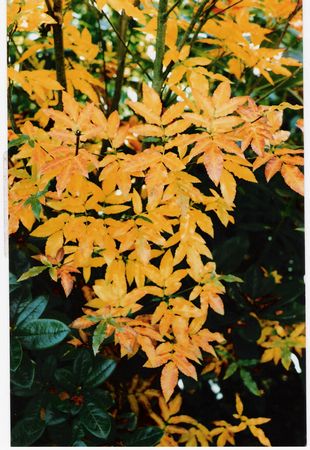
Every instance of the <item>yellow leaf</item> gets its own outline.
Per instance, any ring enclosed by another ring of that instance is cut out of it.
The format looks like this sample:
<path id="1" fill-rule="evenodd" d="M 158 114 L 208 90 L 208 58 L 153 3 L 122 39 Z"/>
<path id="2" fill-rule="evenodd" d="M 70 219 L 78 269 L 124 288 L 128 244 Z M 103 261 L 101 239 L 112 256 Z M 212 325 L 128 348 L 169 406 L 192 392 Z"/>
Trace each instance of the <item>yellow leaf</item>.
<path id="1" fill-rule="evenodd" d="M 143 209 L 141 198 L 137 191 L 134 189 L 133 188 L 132 199 L 133 207 L 135 214 L 140 215 Z"/>
<path id="2" fill-rule="evenodd" d="M 161 118 L 161 121 L 163 125 L 166 125 L 170 123 L 175 119 L 177 118 L 183 113 L 184 109 L 184 102 L 179 102 L 175 104 L 174 104 L 167 109 L 163 114 Z"/>
<path id="3" fill-rule="evenodd" d="M 80 110 L 80 106 L 76 100 L 70 95 L 66 92 L 63 92 L 63 105 L 64 111 L 72 121 L 77 122 Z"/>
<path id="4" fill-rule="evenodd" d="M 115 136 L 118 130 L 120 124 L 120 120 L 119 115 L 117 111 L 114 111 L 109 117 L 107 121 L 107 132 L 109 139 L 111 139 L 112 140 Z"/>
<path id="5" fill-rule="evenodd" d="M 265 350 L 261 358 L 261 362 L 263 363 L 268 362 L 272 360 L 274 356 L 274 349 L 272 348 L 270 348 Z"/>
<path id="6" fill-rule="evenodd" d="M 173 256 L 170 250 L 168 250 L 164 255 L 161 260 L 160 265 L 160 273 L 164 280 L 166 280 L 169 278 L 173 271 Z"/>
<path id="7" fill-rule="evenodd" d="M 182 398 L 180 394 L 179 394 L 175 396 L 175 398 L 170 401 L 168 405 L 170 413 L 170 416 L 174 415 L 178 413 L 181 407 L 182 403 Z"/>
<path id="8" fill-rule="evenodd" d="M 243 412 L 243 404 L 240 397 L 238 393 L 236 393 L 236 410 L 239 416 L 241 416 Z"/>
<path id="9" fill-rule="evenodd" d="M 212 97 L 214 104 L 216 110 L 219 110 L 224 107 L 222 106 L 227 104 L 229 101 L 231 94 L 230 84 L 227 82 L 221 82 L 214 92 Z M 220 114 L 223 115 L 227 115 L 225 114 Z"/>
<path id="10" fill-rule="evenodd" d="M 159 96 L 155 90 L 146 84 L 144 83 L 142 87 L 143 95 L 143 102 L 147 108 L 153 112 L 155 116 L 160 116 L 161 114 L 162 108 L 162 104 Z"/>
<path id="11" fill-rule="evenodd" d="M 160 116 L 156 114 L 149 108 L 144 104 L 139 102 L 135 102 L 128 100 L 127 99 L 126 104 L 135 111 L 135 113 L 143 117 L 144 117 L 145 120 L 151 124 L 160 125 Z"/>
<path id="12" fill-rule="evenodd" d="M 45 237 L 49 236 L 58 231 L 62 229 L 64 225 L 69 218 L 69 214 L 65 213 L 63 213 L 57 217 L 49 219 L 43 224 L 36 228 L 31 234 L 32 236 L 39 237 Z"/>
<path id="13" fill-rule="evenodd" d="M 267 446 L 271 446 L 271 444 L 269 440 L 264 433 L 263 430 L 254 426 L 250 426 L 249 428 L 251 432 L 259 441 L 262 445 Z"/>
<path id="14" fill-rule="evenodd" d="M 112 214 L 118 214 L 127 210 L 131 208 L 130 207 L 125 205 L 114 205 L 110 206 L 107 206 L 103 208 L 104 215 L 105 214 L 107 215 Z"/>
<path id="15" fill-rule="evenodd" d="M 154 125 L 150 125 L 146 124 L 148 125 L 140 125 L 132 127 L 130 130 L 132 133 L 137 134 L 141 136 L 148 136 L 161 137 L 164 135 L 164 131 L 159 127 Z"/>
<path id="16" fill-rule="evenodd" d="M 252 171 L 248 168 L 240 165 L 232 161 L 225 161 L 224 166 L 225 169 L 231 172 L 236 176 L 239 178 L 243 179 L 250 182 L 257 182 L 257 181 Z"/>
<path id="17" fill-rule="evenodd" d="M 166 401 L 167 403 L 173 393 L 178 381 L 178 369 L 175 363 L 171 361 L 170 360 L 164 367 L 161 374 L 161 378 L 160 381 L 163 394 Z"/>
<path id="18" fill-rule="evenodd" d="M 178 133 L 181 133 L 187 129 L 191 124 L 191 122 L 183 119 L 180 119 L 169 125 L 165 128 L 165 135 L 168 136 L 172 136 Z"/>
<path id="19" fill-rule="evenodd" d="M 63 244 L 63 232 L 64 231 L 60 230 L 54 233 L 55 234 L 50 235 L 46 242 L 45 249 L 45 254 L 52 257 L 56 257 L 56 255 L 59 249 L 62 248 Z"/>
<path id="20" fill-rule="evenodd" d="M 223 169 L 222 174 L 220 180 L 220 188 L 225 201 L 230 205 L 231 204 L 232 204 L 235 198 L 236 194 L 236 182 L 234 178 L 227 170 Z"/>

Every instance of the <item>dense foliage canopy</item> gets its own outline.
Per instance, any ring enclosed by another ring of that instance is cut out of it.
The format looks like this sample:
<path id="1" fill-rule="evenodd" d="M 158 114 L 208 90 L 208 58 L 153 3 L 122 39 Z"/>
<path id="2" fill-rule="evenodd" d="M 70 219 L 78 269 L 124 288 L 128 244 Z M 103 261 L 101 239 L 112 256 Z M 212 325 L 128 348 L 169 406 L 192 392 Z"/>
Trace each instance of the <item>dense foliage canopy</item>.
<path id="1" fill-rule="evenodd" d="M 12 414 L 12 446 L 148 446 L 305 445 L 304 302 L 302 59 L 302 14 L 300 0 L 8 0 L 8 25 L 9 199 Z"/>

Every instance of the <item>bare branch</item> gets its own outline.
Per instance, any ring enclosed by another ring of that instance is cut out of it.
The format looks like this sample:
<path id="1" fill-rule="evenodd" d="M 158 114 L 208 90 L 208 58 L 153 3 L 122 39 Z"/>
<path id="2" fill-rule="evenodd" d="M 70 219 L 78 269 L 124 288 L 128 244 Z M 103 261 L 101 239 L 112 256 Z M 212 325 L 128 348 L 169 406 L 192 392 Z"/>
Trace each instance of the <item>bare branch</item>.
<path id="1" fill-rule="evenodd" d="M 154 63 L 154 69 L 153 73 L 154 77 L 153 82 L 153 87 L 159 94 L 161 91 L 163 80 L 163 72 L 162 74 L 163 61 L 165 50 L 166 23 L 167 21 L 167 12 L 168 0 L 160 0 L 158 8 L 157 25 L 156 43 L 155 46 L 156 55 Z"/>
<path id="2" fill-rule="evenodd" d="M 63 40 L 62 19 L 62 0 L 54 0 L 54 8 L 52 9 L 51 4 L 49 0 L 45 0 L 49 15 L 58 23 L 52 25 L 54 42 L 55 60 L 55 64 L 57 81 L 62 85 L 65 90 L 67 87 L 66 76 L 65 71 L 64 48 Z M 58 103 L 57 107 L 62 110 L 62 91 L 58 91 Z"/>
<path id="3" fill-rule="evenodd" d="M 115 83 L 115 87 L 114 94 L 111 107 L 111 112 L 118 109 L 118 107 L 121 95 L 121 91 L 123 83 L 126 55 L 127 49 L 123 42 L 125 42 L 128 28 L 129 17 L 127 15 L 124 10 L 123 10 L 120 16 L 119 21 L 119 33 L 122 39 L 118 41 L 117 55 L 118 57 L 118 65 L 116 78 Z"/>

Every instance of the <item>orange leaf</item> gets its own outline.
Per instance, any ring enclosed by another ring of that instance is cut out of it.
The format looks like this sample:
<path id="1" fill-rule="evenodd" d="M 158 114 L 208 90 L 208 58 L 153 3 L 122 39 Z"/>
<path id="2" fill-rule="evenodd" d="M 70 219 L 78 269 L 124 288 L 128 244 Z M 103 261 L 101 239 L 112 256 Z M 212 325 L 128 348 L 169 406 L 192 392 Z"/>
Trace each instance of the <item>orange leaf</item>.
<path id="1" fill-rule="evenodd" d="M 234 178 L 229 172 L 224 169 L 223 168 L 222 174 L 220 180 L 220 188 L 225 201 L 230 205 L 231 204 L 232 204 L 235 198 L 236 192 L 236 182 Z"/>
<path id="2" fill-rule="evenodd" d="M 176 364 L 178 369 L 187 376 L 188 376 L 196 380 L 197 380 L 197 375 L 195 367 L 183 356 L 179 354 L 175 353 L 173 356 L 173 359 Z"/>
<path id="3" fill-rule="evenodd" d="M 267 163 L 265 167 L 265 176 L 268 183 L 272 177 L 281 169 L 282 163 L 280 159 L 276 157 L 272 157 Z"/>
<path id="4" fill-rule="evenodd" d="M 298 169 L 298 167 L 285 164 L 283 164 L 281 169 L 281 173 L 283 177 L 286 184 L 293 190 L 301 195 L 304 195 L 304 176 L 302 172 Z"/>
<path id="5" fill-rule="evenodd" d="M 206 150 L 203 158 L 203 162 L 209 176 L 214 183 L 218 185 L 222 174 L 223 168 L 223 155 L 220 149 L 215 144 L 210 144 Z"/>
<path id="6" fill-rule="evenodd" d="M 94 322 L 88 319 L 84 316 L 74 320 L 70 325 L 71 328 L 78 329 L 85 329 L 95 324 L 94 323 Z"/>
<path id="7" fill-rule="evenodd" d="M 170 398 L 173 393 L 178 381 L 178 369 L 175 363 L 171 361 L 164 366 L 164 367 L 161 374 L 161 378 L 160 381 L 163 394 L 166 402 L 168 402 Z"/>
<path id="8" fill-rule="evenodd" d="M 61 277 L 61 283 L 65 293 L 65 294 L 67 298 L 70 294 L 73 288 L 74 278 L 70 273 L 66 272 L 61 272 L 60 279 Z"/>

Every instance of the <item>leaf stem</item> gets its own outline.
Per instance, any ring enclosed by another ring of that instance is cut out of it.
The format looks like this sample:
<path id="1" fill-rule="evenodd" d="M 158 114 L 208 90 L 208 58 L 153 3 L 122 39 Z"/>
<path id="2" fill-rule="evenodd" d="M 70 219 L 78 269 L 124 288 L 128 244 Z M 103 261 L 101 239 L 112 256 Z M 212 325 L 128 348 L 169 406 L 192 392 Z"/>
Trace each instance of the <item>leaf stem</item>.
<path id="1" fill-rule="evenodd" d="M 76 137 L 76 141 L 75 156 L 77 156 L 79 151 L 80 138 L 81 134 L 80 130 L 77 130 L 75 133 Z"/>

